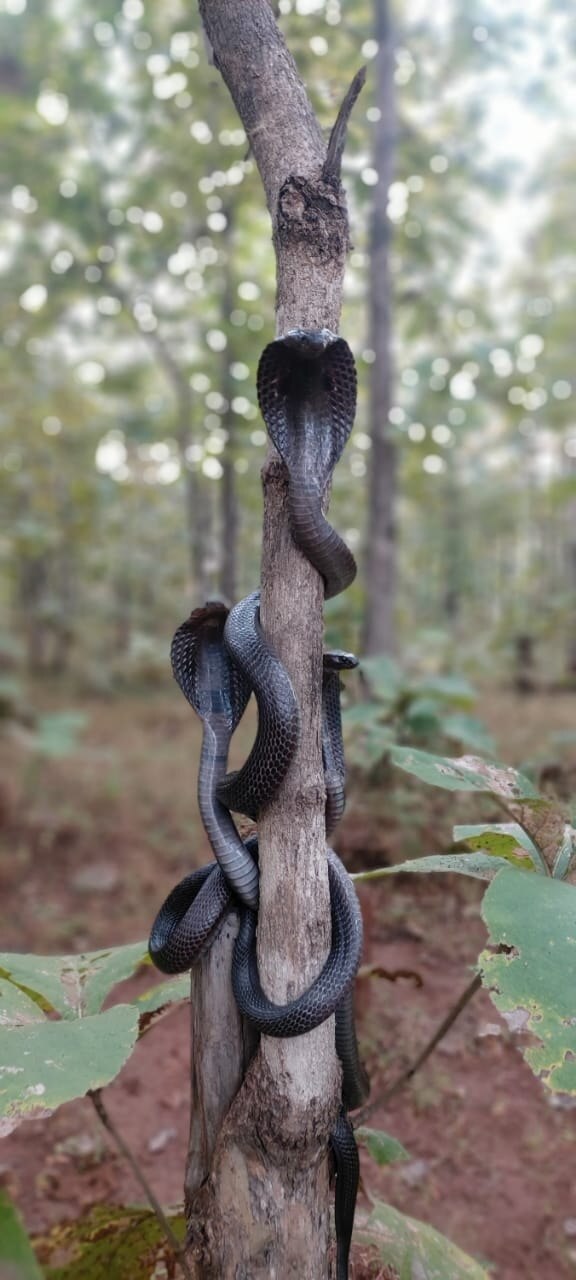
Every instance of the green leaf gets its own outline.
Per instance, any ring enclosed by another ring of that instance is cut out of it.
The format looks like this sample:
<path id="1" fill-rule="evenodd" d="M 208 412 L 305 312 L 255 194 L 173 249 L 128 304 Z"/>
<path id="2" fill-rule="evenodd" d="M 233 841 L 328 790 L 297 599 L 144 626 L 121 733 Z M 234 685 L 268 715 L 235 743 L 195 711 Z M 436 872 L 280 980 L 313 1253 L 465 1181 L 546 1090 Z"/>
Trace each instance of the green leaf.
<path id="1" fill-rule="evenodd" d="M 146 942 L 77 955 L 47 957 L 13 953 L 0 953 L 0 977 L 6 977 L 43 1006 L 57 1012 L 65 1019 L 73 1019 L 97 1013 L 112 989 L 120 982 L 131 976 L 141 965 L 150 963 Z"/>
<path id="2" fill-rule="evenodd" d="M 38 717 L 33 740 L 34 749 L 41 754 L 53 758 L 61 758 L 67 756 L 76 749 L 78 735 L 85 726 L 88 718 L 84 712 L 70 710 L 61 712 L 47 713 Z"/>
<path id="3" fill-rule="evenodd" d="M 412 687 L 422 694 L 465 707 L 470 706 L 476 701 L 476 693 L 472 685 L 464 677 L 444 675 L 422 677 Z"/>
<path id="4" fill-rule="evenodd" d="M 407 708 L 405 714 L 405 722 L 411 733 L 423 735 L 440 733 L 441 713 L 438 703 L 434 699 L 422 696 L 414 699 Z"/>
<path id="5" fill-rule="evenodd" d="M 445 758 L 411 748 L 396 747 L 392 752 L 392 762 L 405 771 L 432 785 L 453 791 L 457 790 L 486 792 L 496 795 L 505 801 L 516 802 L 521 800 L 542 802 L 543 799 L 530 781 L 514 769 L 493 765 L 474 757 Z"/>
<path id="6" fill-rule="evenodd" d="M 172 1258 L 172 1251 L 154 1214 L 146 1209 L 99 1204 L 80 1219 L 55 1226 L 48 1235 L 35 1242 L 45 1268 L 46 1280 L 149 1280 L 151 1276 L 172 1274 L 165 1264 Z M 182 1214 L 167 1215 L 175 1235 L 182 1242 L 185 1236 L 185 1222 Z"/>
<path id="7" fill-rule="evenodd" d="M 408 1153 L 399 1141 L 384 1132 L 361 1125 L 355 1132 L 356 1140 L 365 1146 L 378 1165 L 387 1165 L 397 1161 L 408 1159 Z"/>
<path id="8" fill-rule="evenodd" d="M 554 878 L 561 880 L 565 878 L 570 868 L 575 851 L 576 833 L 570 824 L 566 824 L 563 837 L 558 850 L 554 864 L 552 873 Z"/>
<path id="9" fill-rule="evenodd" d="M 574 999 L 576 984 L 576 887 L 550 878 L 521 875 L 508 868 L 497 876 L 484 897 L 482 911 L 489 933 L 490 947 L 504 946 L 507 951 L 496 954 L 491 950 L 484 951 L 478 959 L 482 980 L 497 1008 L 537 1039 L 538 1043 L 520 1046 L 531 1069 L 549 1088 L 576 1094 L 576 1017 Z"/>
<path id="10" fill-rule="evenodd" d="M 366 676 L 374 696 L 386 703 L 393 702 L 402 686 L 403 680 L 402 672 L 394 660 L 382 654 L 381 656 L 361 659 L 360 667 L 362 674 Z"/>
<path id="11" fill-rule="evenodd" d="M 480 852 L 467 854 L 450 854 L 430 855 L 404 862 L 393 866 L 352 874 L 352 879 L 362 882 L 400 873 L 430 873 L 434 872 L 462 874 L 488 881 L 493 879 L 497 873 L 508 865 L 504 859 Z"/>
<path id="12" fill-rule="evenodd" d="M 190 975 L 186 973 L 170 980 L 159 984 L 138 996 L 131 1002 L 138 1011 L 140 1017 L 159 1011 L 174 1003 L 181 1002 L 190 998 Z"/>
<path id="13" fill-rule="evenodd" d="M 546 875 L 546 869 L 539 851 L 527 833 L 517 823 L 503 823 L 501 824 L 488 824 L 458 825 L 453 828 L 453 841 L 466 843 L 472 850 L 484 850 L 492 856 L 497 856 L 504 859 L 520 869 L 529 870 L 533 868 Z"/>
<path id="14" fill-rule="evenodd" d="M 429 1225 L 404 1215 L 390 1205 L 377 1201 L 364 1227 L 356 1232 L 354 1237 L 364 1244 L 370 1245 L 376 1249 L 383 1264 L 395 1270 L 402 1279 L 411 1280 L 488 1280 L 488 1274 L 479 1264 Z"/>
<path id="15" fill-rule="evenodd" d="M 0 974 L 0 1031 L 30 1025 L 43 1020 L 42 1012 L 38 1002 L 19 987 Z"/>
<path id="16" fill-rule="evenodd" d="M 10 1030 L 0 1029 L 0 1136 L 5 1136 L 24 1120 L 44 1118 L 64 1103 L 108 1084 L 118 1073 L 131 1053 L 138 1035 L 138 1010 L 132 1005 L 119 1005 L 99 1014 L 82 1018 L 73 1022 L 48 1020 Z"/>
<path id="17" fill-rule="evenodd" d="M 442 729 L 445 736 L 474 750 L 491 754 L 494 749 L 494 741 L 480 720 L 475 716 L 461 712 L 443 716 L 441 721 Z"/>
<path id="18" fill-rule="evenodd" d="M 342 713 L 342 720 L 344 728 L 348 730 L 355 728 L 364 729 L 376 728 L 381 724 L 382 712 L 382 708 L 376 704 L 372 703 L 363 702 L 355 704 L 344 709 Z"/>
<path id="19" fill-rule="evenodd" d="M 5 1192 L 0 1187 L 0 1277 L 6 1275 L 6 1280 L 42 1280 L 42 1273 L 37 1262 L 26 1231 L 17 1212 Z"/>

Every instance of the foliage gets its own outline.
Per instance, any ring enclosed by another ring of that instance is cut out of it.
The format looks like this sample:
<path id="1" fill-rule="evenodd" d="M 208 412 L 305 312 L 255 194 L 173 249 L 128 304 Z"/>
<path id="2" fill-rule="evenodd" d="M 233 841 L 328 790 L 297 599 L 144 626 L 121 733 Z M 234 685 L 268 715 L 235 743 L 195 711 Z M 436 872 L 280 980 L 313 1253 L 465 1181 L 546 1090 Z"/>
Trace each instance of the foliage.
<path id="1" fill-rule="evenodd" d="M 358 1143 L 365 1146 L 371 1156 L 380 1167 L 399 1161 L 408 1159 L 408 1154 L 400 1142 L 386 1133 L 362 1125 L 356 1129 L 355 1134 Z"/>
<path id="2" fill-rule="evenodd" d="M 47 1235 L 35 1241 L 36 1250 L 43 1265 L 46 1280 L 106 1280 L 112 1273 L 115 1280 L 145 1280 L 154 1275 L 161 1275 L 167 1278 L 180 1274 L 173 1253 L 154 1214 L 146 1209 L 132 1207 L 122 1208 L 112 1205 L 98 1205 L 77 1221 L 57 1225 Z M 170 1213 L 169 1218 L 170 1226 L 179 1240 L 183 1241 L 185 1236 L 185 1221 L 182 1213 Z"/>
<path id="3" fill-rule="evenodd" d="M 39 1268 L 27 1234 L 17 1213 L 4 1190 L 0 1189 L 0 1275 L 12 1276 L 16 1280 L 41 1280 L 42 1274 Z"/>
<path id="4" fill-rule="evenodd" d="M 483 902 L 483 916 L 489 931 L 489 947 L 478 958 L 482 980 L 496 1006 L 513 1028 L 529 1034 L 529 1040 L 521 1040 L 521 1050 L 532 1070 L 549 1089 L 576 1094 L 576 1024 L 574 1014 L 574 986 L 576 978 L 576 887 L 558 880 L 536 878 L 509 870 L 501 872 L 489 887 Z"/>
<path id="5" fill-rule="evenodd" d="M 361 678 L 369 688 L 370 699 L 353 703 L 343 711 L 343 725 L 349 762 L 362 776 L 378 778 L 381 766 L 398 744 L 411 743 L 422 746 L 449 743 L 456 743 L 487 751 L 491 751 L 491 740 L 481 722 L 469 711 L 476 699 L 475 691 L 466 679 L 453 675 L 410 677 L 389 656 L 362 659 Z"/>
<path id="6" fill-rule="evenodd" d="M 2 1064 L 0 1091 L 0 1133 L 7 1134 L 25 1119 L 44 1118 L 65 1102 L 102 1087 L 114 1079 L 130 1055 L 138 1038 L 154 1014 L 188 995 L 188 983 L 185 977 L 157 986 L 140 997 L 105 1010 L 101 1008 L 113 989 L 149 960 L 145 944 L 139 943 L 78 956 L 42 957 L 10 953 L 0 954 L 0 1041 Z"/>
<path id="7" fill-rule="evenodd" d="M 362 1243 L 373 1246 L 383 1264 L 394 1268 L 400 1277 L 416 1277 L 420 1280 L 487 1280 L 488 1274 L 486 1270 L 430 1226 L 403 1214 L 391 1206 L 377 1200 L 367 1221 L 358 1234 Z"/>
<path id="8" fill-rule="evenodd" d="M 473 757 L 446 759 L 406 748 L 395 751 L 394 762 L 423 781 L 448 789 L 487 792 L 520 820 L 509 823 L 485 823 L 454 827 L 454 841 L 468 846 L 471 852 L 423 857 L 399 865 L 357 875 L 355 879 L 369 880 L 404 872 L 455 872 L 490 881 L 483 903 L 483 915 L 489 930 L 489 947 L 478 958 L 480 977 L 497 1008 L 504 1013 L 514 1028 L 531 1032 L 532 1042 L 521 1047 L 527 1062 L 549 1089 L 576 1093 L 576 1043 L 573 1032 L 573 1008 L 576 889 L 568 880 L 576 859 L 576 831 L 568 821 L 563 805 L 539 794 L 531 783 L 514 769 L 495 766 Z"/>

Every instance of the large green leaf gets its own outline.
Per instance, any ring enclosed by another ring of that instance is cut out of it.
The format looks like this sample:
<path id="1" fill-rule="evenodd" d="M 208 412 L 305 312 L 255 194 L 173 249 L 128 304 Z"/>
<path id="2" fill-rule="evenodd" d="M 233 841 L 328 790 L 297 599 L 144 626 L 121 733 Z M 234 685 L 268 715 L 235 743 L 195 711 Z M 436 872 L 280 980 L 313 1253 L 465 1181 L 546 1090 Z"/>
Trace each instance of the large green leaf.
<path id="1" fill-rule="evenodd" d="M 576 977 L 576 887 L 558 880 L 526 875 L 508 868 L 497 876 L 484 897 L 482 911 L 489 933 L 490 947 L 504 947 L 505 951 L 484 950 L 479 961 L 482 980 L 497 1008 L 505 1014 L 515 1016 L 516 1024 L 532 1034 L 532 1043 L 520 1047 L 533 1072 L 551 1089 L 576 1093 L 576 1026 L 575 1003 Z"/>
<path id="2" fill-rule="evenodd" d="M 64 1103 L 108 1084 L 114 1079 L 130 1055 L 138 1036 L 138 1010 L 132 1005 L 118 1005 L 106 1012 L 72 1021 L 42 1019 L 35 1024 L 8 1030 L 0 1028 L 0 1136 L 5 1136 L 24 1120 L 44 1118 Z"/>
<path id="3" fill-rule="evenodd" d="M 174 1273 L 165 1266 L 172 1251 L 156 1218 L 148 1209 L 99 1205 L 82 1218 L 73 1222 L 61 1224 L 52 1229 L 48 1235 L 35 1242 L 40 1257 L 44 1265 L 46 1280 L 147 1280 L 154 1276 L 166 1276 Z M 182 1213 L 168 1217 L 175 1237 L 183 1242 L 185 1235 L 185 1223 Z"/>
<path id="4" fill-rule="evenodd" d="M 153 1015 L 189 995 L 189 977 L 184 975 L 158 985 L 129 1001 L 102 1012 L 103 1002 L 116 985 L 132 975 L 141 964 L 149 961 L 144 942 L 78 956 L 42 957 L 4 953 L 0 956 L 0 1134 L 9 1132 L 24 1119 L 48 1115 L 65 1102 L 108 1084 L 118 1074 L 134 1047 L 140 1028 L 149 1025 Z"/>
<path id="5" fill-rule="evenodd" d="M 42 1280 L 42 1273 L 38 1265 L 27 1234 L 18 1214 L 4 1191 L 0 1188 L 0 1277 L 6 1276 L 6 1280 Z"/>
<path id="6" fill-rule="evenodd" d="M 405 771 L 432 785 L 453 791 L 457 790 L 487 792 L 514 803 L 521 801 L 544 801 L 530 781 L 514 769 L 489 764 L 478 758 L 465 756 L 454 759 L 442 757 L 408 747 L 396 747 L 392 752 L 392 762 Z"/>
<path id="7" fill-rule="evenodd" d="M 353 874 L 352 878 L 357 881 L 368 881 L 400 873 L 430 873 L 434 872 L 463 874 L 475 878 L 489 881 L 493 879 L 499 871 L 507 866 L 506 860 L 486 853 L 474 853 L 429 855 L 392 866 Z"/>
<path id="8" fill-rule="evenodd" d="M 112 989 L 120 982 L 131 976 L 141 965 L 150 963 L 146 943 L 141 942 L 125 946 L 77 955 L 48 957 L 13 953 L 0 953 L 0 976 L 9 978 L 11 982 L 25 990 L 44 1007 L 57 1012 L 65 1019 L 73 1019 L 97 1013 Z"/>
<path id="9" fill-rule="evenodd" d="M 377 1201 L 365 1225 L 355 1232 L 355 1237 L 362 1243 L 374 1247 L 384 1265 L 395 1270 L 401 1280 L 488 1280 L 488 1274 L 482 1266 L 430 1226 L 403 1214 L 391 1206 Z"/>

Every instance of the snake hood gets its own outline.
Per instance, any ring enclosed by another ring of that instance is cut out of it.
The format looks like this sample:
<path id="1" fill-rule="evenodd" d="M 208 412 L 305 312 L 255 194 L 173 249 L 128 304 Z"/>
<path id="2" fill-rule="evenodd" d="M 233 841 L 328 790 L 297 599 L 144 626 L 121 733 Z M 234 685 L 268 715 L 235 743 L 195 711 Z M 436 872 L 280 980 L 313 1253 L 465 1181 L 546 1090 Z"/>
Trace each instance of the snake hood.
<path id="1" fill-rule="evenodd" d="M 308 331 L 295 329 L 265 347 L 259 364 L 257 382 L 259 405 L 271 439 L 287 468 L 289 480 L 288 495 L 291 529 L 295 543 L 324 579 L 326 598 L 331 597 L 346 589 L 356 576 L 356 564 L 352 553 L 323 515 L 322 505 L 334 468 L 342 453 L 353 426 L 356 403 L 356 372 L 351 350 L 345 341 L 326 329 Z"/>

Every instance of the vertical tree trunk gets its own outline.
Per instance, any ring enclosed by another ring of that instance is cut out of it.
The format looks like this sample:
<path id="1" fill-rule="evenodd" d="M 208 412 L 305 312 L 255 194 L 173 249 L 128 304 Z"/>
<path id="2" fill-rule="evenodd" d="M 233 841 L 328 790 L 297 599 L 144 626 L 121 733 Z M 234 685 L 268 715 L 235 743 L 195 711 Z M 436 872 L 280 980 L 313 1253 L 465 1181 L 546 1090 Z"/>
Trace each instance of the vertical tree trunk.
<path id="1" fill-rule="evenodd" d="M 396 651 L 395 611 L 397 556 L 395 511 L 397 475 L 397 449 L 390 435 L 389 415 L 392 389 L 390 245 L 391 227 L 387 212 L 389 186 L 392 182 L 396 133 L 394 78 L 394 37 L 389 0 L 374 0 L 374 27 L 378 48 L 376 60 L 376 104 L 382 114 L 375 132 L 374 166 L 379 174 L 375 189 L 370 235 L 369 310 L 370 325 L 369 344 L 376 354 L 371 369 L 370 398 L 370 430 L 372 445 L 370 458 L 367 545 L 365 564 L 366 597 L 362 641 L 363 653 L 370 654 Z"/>
<path id="2" fill-rule="evenodd" d="M 568 612 L 568 632 L 565 652 L 566 676 L 569 684 L 576 685 L 576 500 L 572 499 L 568 502 L 565 515 L 564 572 L 567 593 L 570 604 Z M 576 478 L 576 459 L 567 458 L 567 471 L 572 479 Z"/>
<path id="3" fill-rule="evenodd" d="M 246 1055 L 240 1027 L 230 1008 L 229 973 L 232 932 L 229 928 L 193 978 L 192 1027 L 195 1099 L 206 1104 L 206 1117 L 194 1119 L 193 1140 L 201 1133 L 204 1146 L 200 1168 L 191 1149 L 187 1185 L 190 1263 L 201 1280 L 279 1279 L 322 1280 L 329 1275 L 329 1216 L 327 1142 L 338 1105 L 339 1068 L 335 1057 L 333 1020 L 297 1040 L 263 1039 L 237 1093 Z M 259 823 L 261 882 L 258 948 L 262 983 L 270 996 L 280 1002 L 306 988 L 325 960 L 330 933 L 324 821 L 324 792 L 320 740 L 323 583 L 294 546 L 289 532 L 285 472 L 272 452 L 263 471 L 265 497 L 261 616 L 266 634 L 289 671 L 301 709 L 302 727 L 298 752 L 281 792 Z M 337 173 L 323 171 L 327 148 L 267 0 L 200 0 L 200 9 L 214 59 L 234 99 L 261 174 L 272 221 L 278 273 L 277 332 L 299 326 L 337 329 L 348 235 L 345 201 Z M 216 1097 L 211 1081 L 224 1051 L 227 1080 Z M 201 1019 L 201 1009 L 210 1010 L 210 1043 Z"/>
<path id="4" fill-rule="evenodd" d="M 220 539 L 220 582 L 222 595 L 231 604 L 235 602 L 237 594 L 237 579 L 239 516 L 236 486 L 235 451 L 236 417 L 232 410 L 233 382 L 230 371 L 233 353 L 228 347 L 223 351 L 222 366 L 222 393 L 228 406 L 225 413 L 224 422 L 227 438 L 222 458 L 223 475 L 220 488 L 221 504 Z M 234 285 L 233 260 L 233 208 L 231 203 L 226 210 L 227 225 L 223 236 L 226 256 L 222 311 L 224 323 L 229 325 L 229 318 L 233 307 Z"/>

